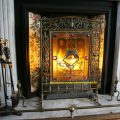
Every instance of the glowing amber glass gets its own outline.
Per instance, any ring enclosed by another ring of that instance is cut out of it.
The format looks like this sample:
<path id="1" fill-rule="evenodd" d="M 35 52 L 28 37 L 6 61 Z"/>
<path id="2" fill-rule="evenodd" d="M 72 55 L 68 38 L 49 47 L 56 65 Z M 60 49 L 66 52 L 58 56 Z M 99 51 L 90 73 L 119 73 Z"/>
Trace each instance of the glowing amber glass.
<path id="1" fill-rule="evenodd" d="M 89 53 L 89 45 L 90 37 L 88 37 L 88 35 L 84 33 L 74 32 L 53 32 L 52 42 L 53 42 L 52 46 L 53 56 L 52 62 L 53 66 L 53 81 L 75 81 L 84 80 L 88 78 L 88 71 Z"/>
<path id="2" fill-rule="evenodd" d="M 30 74 L 31 90 L 31 92 L 33 92 L 37 90 L 38 90 L 39 86 L 40 74 L 40 31 L 39 33 L 40 29 L 40 15 L 32 13 L 33 12 L 29 12 L 29 60 Z"/>

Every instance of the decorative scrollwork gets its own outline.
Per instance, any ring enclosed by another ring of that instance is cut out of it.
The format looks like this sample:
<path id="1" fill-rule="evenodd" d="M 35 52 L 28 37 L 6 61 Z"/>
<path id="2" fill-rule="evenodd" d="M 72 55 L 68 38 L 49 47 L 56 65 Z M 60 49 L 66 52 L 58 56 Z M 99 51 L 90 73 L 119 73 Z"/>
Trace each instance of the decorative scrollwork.
<path id="1" fill-rule="evenodd" d="M 54 18 L 51 18 L 53 19 L 43 17 L 42 22 L 42 29 L 45 30 L 96 30 L 100 28 L 100 25 L 98 21 L 94 21 L 84 18 L 73 16 L 68 17 Z"/>
<path id="2" fill-rule="evenodd" d="M 50 68 L 51 64 L 50 60 L 51 50 L 50 45 L 51 47 L 50 38 L 50 31 L 78 31 L 82 33 L 83 32 L 87 34 L 89 34 L 90 41 L 89 50 L 89 73 L 88 78 L 87 80 L 83 80 L 83 82 L 97 82 L 97 84 L 93 85 L 87 84 L 71 85 L 71 88 L 67 87 L 69 86 L 69 84 L 65 86 L 67 86 L 64 92 L 67 91 L 71 91 L 71 89 L 78 91 L 85 91 L 86 89 L 90 90 L 91 89 L 97 89 L 97 85 L 100 78 L 99 64 L 100 38 L 100 22 L 98 21 L 94 21 L 89 19 L 73 16 L 66 17 L 54 18 L 48 18 L 44 17 L 41 19 L 42 41 L 42 72 L 42 79 L 44 86 L 46 89 L 48 93 L 53 92 L 59 92 L 59 88 L 65 85 L 50 85 L 50 74 L 51 76 Z M 55 87 L 57 86 L 59 87 L 55 88 L 56 91 L 53 90 L 54 86 Z M 74 88 L 79 85 L 79 89 Z M 44 94 L 46 91 L 43 90 Z M 49 88 L 50 86 L 50 90 L 49 92 Z M 81 81 L 82 83 L 82 80 Z"/>

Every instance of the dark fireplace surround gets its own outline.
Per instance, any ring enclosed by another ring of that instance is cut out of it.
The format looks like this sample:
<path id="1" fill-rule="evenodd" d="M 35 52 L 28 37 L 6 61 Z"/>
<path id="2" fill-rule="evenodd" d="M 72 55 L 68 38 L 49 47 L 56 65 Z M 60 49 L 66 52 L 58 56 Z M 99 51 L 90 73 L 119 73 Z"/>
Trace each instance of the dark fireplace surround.
<path id="1" fill-rule="evenodd" d="M 79 15 L 78 16 L 82 15 L 91 17 L 96 15 L 105 14 L 106 20 L 105 36 L 104 45 L 104 47 L 103 68 L 101 86 L 99 93 L 104 94 L 110 94 L 111 92 L 113 67 L 114 53 L 115 37 L 116 23 L 117 3 L 118 2 L 112 1 L 107 1 L 97 0 L 99 1 L 91 0 L 74 0 L 76 1 L 70 0 L 59 0 L 61 1 L 53 0 L 50 1 L 42 0 L 15 0 L 15 26 L 16 44 L 17 64 L 18 75 L 18 79 L 19 79 L 22 85 L 23 93 L 26 98 L 32 97 L 30 85 L 29 70 L 28 48 L 28 12 L 33 12 L 38 14 L 50 16 L 50 15 L 65 16 L 69 15 L 70 16 L 74 15 L 75 16 Z"/>

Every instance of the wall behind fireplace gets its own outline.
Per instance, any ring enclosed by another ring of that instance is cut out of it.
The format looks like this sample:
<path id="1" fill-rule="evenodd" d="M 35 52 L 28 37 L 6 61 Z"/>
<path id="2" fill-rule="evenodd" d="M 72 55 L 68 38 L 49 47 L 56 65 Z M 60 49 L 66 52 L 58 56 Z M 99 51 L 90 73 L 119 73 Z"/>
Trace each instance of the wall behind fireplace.
<path id="1" fill-rule="evenodd" d="M 0 22 L 0 37 L 1 37 L 5 38 L 9 40 L 9 44 L 11 52 L 11 59 L 13 63 L 13 76 L 15 77 L 13 77 L 15 85 L 16 88 L 17 78 L 16 60 L 15 43 L 15 33 L 14 29 L 15 25 L 14 20 L 14 0 L 0 0 L 0 13 L 1 17 Z M 113 79 L 115 79 L 117 75 L 118 81 L 119 79 L 119 83 L 118 87 L 120 91 L 120 62 L 119 64 L 120 58 L 120 33 L 119 35 L 120 31 L 120 2 L 118 2 L 117 22 L 116 31 L 116 41 L 115 52 L 114 69 Z M 0 92 L 1 90 L 0 95 L 2 91 L 3 94 L 3 89 L 1 89 L 1 87 L 0 87 Z M 3 81 L 0 81 L 0 85 L 1 86 L 2 86 L 3 86 L 1 82 Z"/>

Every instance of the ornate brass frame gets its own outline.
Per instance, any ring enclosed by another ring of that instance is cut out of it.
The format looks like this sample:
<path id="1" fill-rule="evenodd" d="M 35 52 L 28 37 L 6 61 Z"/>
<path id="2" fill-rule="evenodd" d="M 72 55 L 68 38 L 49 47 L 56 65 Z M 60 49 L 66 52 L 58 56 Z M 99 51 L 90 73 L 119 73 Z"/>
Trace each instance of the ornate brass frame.
<path id="1" fill-rule="evenodd" d="M 99 21 L 95 21 L 85 18 L 74 16 L 64 16 L 66 17 L 54 18 L 49 18 L 43 17 L 40 22 L 41 26 L 41 67 L 41 100 L 44 99 L 45 96 L 51 93 L 57 92 L 56 93 L 62 92 L 63 93 L 71 91 L 72 88 L 73 92 L 78 92 L 78 91 L 82 92 L 87 91 L 94 90 L 95 92 L 94 96 L 96 101 L 98 102 L 97 94 L 98 88 L 98 84 L 100 80 L 99 61 L 100 40 L 100 31 L 101 25 Z M 89 67 L 89 76 L 88 81 L 84 84 L 85 81 L 82 81 L 78 84 L 73 84 L 69 85 L 65 84 L 65 85 L 61 83 L 62 84 L 50 84 L 50 74 L 51 76 L 50 67 L 51 59 L 50 61 L 51 53 L 50 33 L 51 31 L 70 31 L 72 32 L 79 31 L 79 32 L 88 34 L 90 37 L 90 49 L 89 62 L 90 60 Z M 60 88 L 64 88 L 63 91 L 60 91 Z"/>

